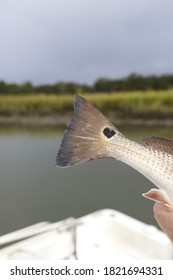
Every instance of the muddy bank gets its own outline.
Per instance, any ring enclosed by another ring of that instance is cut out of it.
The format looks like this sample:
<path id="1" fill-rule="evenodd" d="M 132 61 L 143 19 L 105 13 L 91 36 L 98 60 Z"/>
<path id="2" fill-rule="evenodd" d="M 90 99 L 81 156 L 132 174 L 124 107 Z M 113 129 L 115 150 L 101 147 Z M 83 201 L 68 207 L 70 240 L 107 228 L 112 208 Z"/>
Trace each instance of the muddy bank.
<path id="1" fill-rule="evenodd" d="M 54 116 L 24 117 L 13 116 L 7 117 L 0 117 L 0 125 L 3 126 L 13 125 L 30 126 L 63 126 L 67 125 L 70 119 L 69 115 L 65 115 L 61 116 Z M 124 118 L 126 119 L 120 118 L 110 118 L 111 121 L 116 125 L 122 125 L 151 126 L 162 126 L 173 127 L 173 119 L 148 119 L 146 120 L 140 119 Z"/>

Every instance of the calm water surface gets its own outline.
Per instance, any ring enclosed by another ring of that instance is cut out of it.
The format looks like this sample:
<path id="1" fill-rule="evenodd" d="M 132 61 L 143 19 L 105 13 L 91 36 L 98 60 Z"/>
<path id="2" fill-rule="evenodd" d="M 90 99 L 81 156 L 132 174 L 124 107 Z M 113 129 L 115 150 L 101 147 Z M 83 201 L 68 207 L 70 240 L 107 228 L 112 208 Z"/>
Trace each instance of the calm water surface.
<path id="1" fill-rule="evenodd" d="M 42 221 L 57 221 L 71 216 L 78 217 L 103 208 L 112 208 L 123 212 L 149 224 L 156 224 L 153 215 L 152 209 L 153 203 L 143 198 L 141 194 L 149 190 L 153 185 L 147 179 L 131 168 L 118 161 L 109 159 L 92 161 L 78 166 L 62 169 L 56 169 L 55 164 L 56 154 L 61 143 L 62 133 L 59 129 L 41 128 L 43 129 L 9 128 L 0 128 L 0 235 Z M 146 135 L 158 135 L 173 139 L 173 130 L 169 128 L 156 128 L 120 127 L 118 128 L 129 137 L 139 142 Z"/>

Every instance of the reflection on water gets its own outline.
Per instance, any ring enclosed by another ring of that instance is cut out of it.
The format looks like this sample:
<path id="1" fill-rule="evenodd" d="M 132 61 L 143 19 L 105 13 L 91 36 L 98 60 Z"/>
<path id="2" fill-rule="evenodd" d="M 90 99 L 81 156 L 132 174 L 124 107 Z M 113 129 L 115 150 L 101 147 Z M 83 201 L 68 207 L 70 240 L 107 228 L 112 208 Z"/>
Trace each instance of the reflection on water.
<path id="1" fill-rule="evenodd" d="M 0 231 L 0 235 L 34 223 L 47 220 L 52 221 L 60 220 L 71 216 L 78 217 L 99 209 L 108 208 L 116 209 L 134 217 L 147 223 L 156 224 L 153 217 L 152 207 L 153 203 L 143 198 L 140 194 L 152 188 L 152 183 L 150 182 L 136 171 L 120 162 L 108 159 L 89 162 L 78 166 L 64 169 L 57 169 L 55 166 L 55 158 L 61 141 L 62 131 L 54 127 L 50 128 L 33 128 L 35 129 L 5 127 L 0 129 Z M 160 128 L 118 127 L 122 132 L 130 138 L 140 142 L 145 135 L 157 135 L 173 139 L 173 131 L 169 128 Z"/>

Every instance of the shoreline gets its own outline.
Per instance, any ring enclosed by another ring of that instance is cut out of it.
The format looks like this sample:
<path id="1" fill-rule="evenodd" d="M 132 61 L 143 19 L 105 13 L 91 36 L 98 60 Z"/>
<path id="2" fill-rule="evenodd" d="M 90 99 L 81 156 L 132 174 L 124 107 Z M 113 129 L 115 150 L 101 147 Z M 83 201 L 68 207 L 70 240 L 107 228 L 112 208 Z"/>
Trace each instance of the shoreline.
<path id="1" fill-rule="evenodd" d="M 65 126 L 69 123 L 70 119 L 70 116 L 65 115 L 63 116 L 45 116 L 23 117 L 15 116 L 5 117 L 1 116 L 0 119 L 0 126 L 19 126 L 17 125 L 24 126 L 44 126 Z M 158 126 L 173 127 L 173 119 L 154 119 L 127 118 L 124 119 L 120 118 L 109 118 L 111 122 L 115 125 L 124 125 L 141 126 L 139 125 L 152 127 L 153 126 Z"/>

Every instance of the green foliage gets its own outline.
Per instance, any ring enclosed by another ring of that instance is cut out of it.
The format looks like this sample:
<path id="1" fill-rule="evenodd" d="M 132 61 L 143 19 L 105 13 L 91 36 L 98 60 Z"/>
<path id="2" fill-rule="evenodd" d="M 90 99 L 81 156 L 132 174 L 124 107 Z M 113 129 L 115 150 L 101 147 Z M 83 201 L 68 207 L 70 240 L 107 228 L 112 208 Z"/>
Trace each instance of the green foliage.
<path id="1" fill-rule="evenodd" d="M 72 82 L 67 83 L 63 82 L 56 83 L 51 85 L 52 84 L 47 84 L 43 85 L 35 86 L 29 82 L 28 82 L 21 84 L 8 84 L 3 81 L 0 81 L 0 95 L 9 94 L 20 95 L 31 94 L 31 95 L 35 93 L 36 94 L 55 94 L 59 95 L 66 94 L 73 94 L 78 93 L 91 92 L 93 91 L 92 87 L 89 86 L 84 84 L 82 85 Z"/>
<path id="2" fill-rule="evenodd" d="M 99 92 L 103 92 L 108 91 L 106 92 L 125 91 L 134 91 L 141 90 L 139 91 L 156 90 L 164 90 L 168 89 L 173 88 L 173 75 L 167 75 L 158 77 L 154 76 L 144 77 L 136 74 L 132 74 L 126 78 L 118 80 L 103 79 L 103 78 L 96 81 L 93 87 L 95 91 Z"/>
<path id="3" fill-rule="evenodd" d="M 113 116 L 122 118 L 126 117 L 139 118 L 173 118 L 173 90 L 168 90 L 166 91 L 160 91 L 159 93 L 155 91 L 139 92 L 128 92 L 111 94 L 111 95 L 107 94 L 93 95 L 91 98 L 88 94 L 87 98 L 92 102 L 98 106 L 102 111 L 107 113 Z"/>
<path id="4" fill-rule="evenodd" d="M 46 115 L 50 115 L 59 114 L 63 112 L 67 112 L 72 109 L 73 103 L 72 97 L 67 95 L 68 96 L 44 95 L 26 95 L 22 97 L 18 96 L 14 96 L 12 95 L 10 96 L 1 96 L 0 99 L 0 115 L 6 115 L 4 116 L 15 115 L 22 116 L 27 115 L 25 116 L 41 115 L 39 116 Z"/>
<path id="5" fill-rule="evenodd" d="M 160 91 L 159 93 L 155 91 L 139 92 L 133 92 L 115 93 L 109 94 L 105 93 L 88 94 L 82 95 L 98 107 L 105 114 L 109 115 L 113 117 L 128 118 L 173 118 L 173 90 L 168 90 L 166 91 Z M 22 97 L 17 95 L 4 95 L 0 97 L 0 116 L 49 116 L 54 115 L 56 116 L 64 114 L 72 114 L 73 110 L 73 95 L 45 95 L 41 94 L 39 95 L 26 95 Z"/>
<path id="6" fill-rule="evenodd" d="M 84 84 L 80 84 L 72 82 L 63 82 L 63 81 L 53 84 L 38 85 L 38 86 L 34 85 L 29 82 L 26 82 L 22 84 L 8 84 L 3 81 L 0 81 L 0 95 L 7 94 L 25 95 L 26 94 L 50 94 L 48 95 L 54 94 L 59 95 L 74 94 L 79 93 L 77 94 L 95 93 L 93 92 L 102 93 L 107 92 L 111 93 L 112 92 L 141 91 L 156 90 L 156 91 L 165 90 L 173 88 L 173 75 L 156 76 L 152 76 L 146 77 L 136 74 L 132 74 L 124 79 L 112 80 L 105 78 L 98 79 L 95 83 L 91 86 Z"/>

